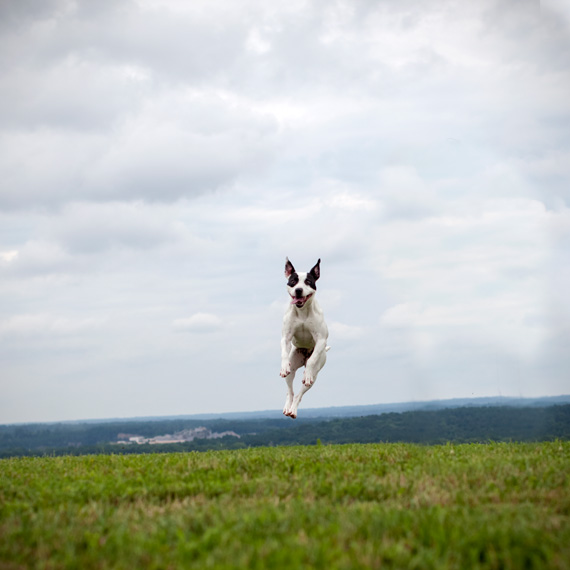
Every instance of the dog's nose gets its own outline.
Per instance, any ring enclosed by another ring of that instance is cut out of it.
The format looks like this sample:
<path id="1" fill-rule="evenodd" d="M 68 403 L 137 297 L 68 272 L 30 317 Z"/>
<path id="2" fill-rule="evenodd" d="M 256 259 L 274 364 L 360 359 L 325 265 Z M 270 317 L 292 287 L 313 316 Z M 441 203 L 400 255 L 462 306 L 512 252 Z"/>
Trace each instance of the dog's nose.
<path id="1" fill-rule="evenodd" d="M 299 288 L 295 289 L 295 294 L 297 298 L 303 297 L 302 296 L 303 290 L 302 288 Z"/>

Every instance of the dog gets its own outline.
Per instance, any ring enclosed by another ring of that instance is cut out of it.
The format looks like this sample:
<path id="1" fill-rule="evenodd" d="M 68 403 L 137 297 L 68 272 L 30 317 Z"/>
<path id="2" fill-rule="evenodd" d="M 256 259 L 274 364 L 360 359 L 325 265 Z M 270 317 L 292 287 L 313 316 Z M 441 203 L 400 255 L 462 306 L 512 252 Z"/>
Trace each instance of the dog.
<path id="1" fill-rule="evenodd" d="M 286 379 L 287 387 L 287 397 L 283 411 L 283 415 L 296 419 L 298 407 L 304 394 L 312 387 L 316 380 L 318 374 L 325 364 L 327 351 L 328 329 L 324 319 L 323 311 L 315 298 L 317 281 L 320 277 L 320 259 L 308 273 L 297 272 L 287 257 L 284 270 L 287 281 L 287 289 L 290 299 L 290 303 L 284 315 L 281 344 L 281 367 L 280 376 Z M 301 388 L 295 397 L 293 390 L 293 381 L 297 370 L 305 365 L 305 369 Z"/>

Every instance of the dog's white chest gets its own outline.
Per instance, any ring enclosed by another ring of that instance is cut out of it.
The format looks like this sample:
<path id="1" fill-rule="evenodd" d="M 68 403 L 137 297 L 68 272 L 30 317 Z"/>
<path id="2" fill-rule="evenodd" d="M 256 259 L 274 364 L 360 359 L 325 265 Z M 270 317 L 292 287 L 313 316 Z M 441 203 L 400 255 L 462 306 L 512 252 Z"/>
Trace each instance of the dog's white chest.
<path id="1" fill-rule="evenodd" d="M 300 311 L 296 311 L 291 307 L 289 317 L 289 326 L 292 337 L 292 341 L 295 346 L 302 348 L 313 348 L 319 335 L 323 327 L 324 321 L 321 310 L 321 315 L 316 314 L 313 310 L 307 313 Z M 315 305 L 316 299 L 313 303 Z"/>
<path id="2" fill-rule="evenodd" d="M 295 346 L 305 348 L 313 348 L 315 344 L 315 340 L 311 328 L 307 327 L 306 322 L 297 322 L 293 329 L 293 337 L 292 341 Z"/>

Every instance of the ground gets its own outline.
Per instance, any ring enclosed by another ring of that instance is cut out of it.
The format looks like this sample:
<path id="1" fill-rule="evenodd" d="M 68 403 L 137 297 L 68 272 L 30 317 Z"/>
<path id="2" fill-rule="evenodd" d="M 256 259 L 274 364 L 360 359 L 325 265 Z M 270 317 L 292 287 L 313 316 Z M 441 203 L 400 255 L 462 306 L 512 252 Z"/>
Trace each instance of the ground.
<path id="1" fill-rule="evenodd" d="M 8 459 L 0 461 L 0 570 L 23 568 L 308 568 L 498 568 L 568 568 L 570 548 L 570 442 L 549 443 L 423 446 L 406 444 L 381 444 L 259 448 L 234 451 L 126 456 L 109 455 Z"/>

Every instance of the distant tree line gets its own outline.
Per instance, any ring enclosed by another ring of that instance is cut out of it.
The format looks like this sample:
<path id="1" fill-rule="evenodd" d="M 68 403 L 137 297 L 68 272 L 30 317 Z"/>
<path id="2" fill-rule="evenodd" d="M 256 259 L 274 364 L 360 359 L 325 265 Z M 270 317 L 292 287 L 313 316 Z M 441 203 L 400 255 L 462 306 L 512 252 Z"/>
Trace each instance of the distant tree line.
<path id="1" fill-rule="evenodd" d="M 199 451 L 282 445 L 306 445 L 338 443 L 406 442 L 426 444 L 461 443 L 500 441 L 542 441 L 570 439 L 570 404 L 539 408 L 533 407 L 470 407 L 424 411 L 413 411 L 337 419 L 301 419 L 294 423 L 288 419 L 220 420 L 186 420 L 130 421 L 95 423 L 36 424 L 0 426 L 0 457 L 35 455 L 74 455 L 96 453 L 130 454 L 135 453 L 160 453 L 176 451 Z M 119 433 L 150 437 L 171 433 L 203 425 L 217 432 L 231 430 L 239 434 L 240 438 L 228 436 L 220 439 L 203 439 L 190 442 L 157 445 L 143 444 L 111 444 Z"/>
<path id="2" fill-rule="evenodd" d="M 448 409 L 433 411 L 414 411 L 341 419 L 335 419 L 322 423 L 296 427 L 289 430 L 271 430 L 248 438 L 248 445 L 267 444 L 268 439 L 275 444 L 313 444 L 318 438 L 323 443 L 344 443 L 403 442 L 429 444 L 440 444 L 448 442 L 463 443 L 497 441 L 544 441 L 570 438 L 570 405 L 540 408 L 482 407 Z"/>
<path id="3" fill-rule="evenodd" d="M 83 453 L 87 448 L 91 451 L 109 448 L 111 452 L 117 453 L 122 447 L 109 444 L 118 440 L 118 434 L 143 436 L 149 438 L 204 426 L 215 432 L 234 431 L 240 435 L 258 433 L 272 429 L 291 427 L 289 418 L 277 418 L 273 419 L 227 420 L 191 420 L 181 419 L 85 422 L 0 425 L 0 457 L 19 455 L 50 453 L 59 453 L 62 448 L 67 453 Z M 162 451 L 167 448 L 172 448 L 171 443 L 161 445 L 130 445 L 125 447 L 139 448 L 139 451 Z M 194 447 L 201 449 L 209 442 L 211 448 L 218 448 L 219 440 L 199 440 L 194 442 Z"/>

